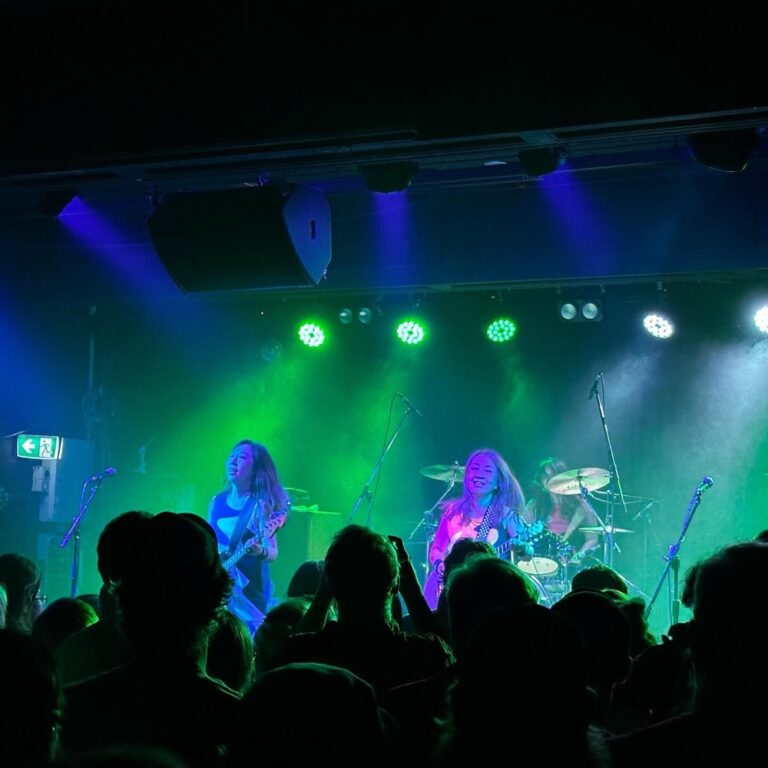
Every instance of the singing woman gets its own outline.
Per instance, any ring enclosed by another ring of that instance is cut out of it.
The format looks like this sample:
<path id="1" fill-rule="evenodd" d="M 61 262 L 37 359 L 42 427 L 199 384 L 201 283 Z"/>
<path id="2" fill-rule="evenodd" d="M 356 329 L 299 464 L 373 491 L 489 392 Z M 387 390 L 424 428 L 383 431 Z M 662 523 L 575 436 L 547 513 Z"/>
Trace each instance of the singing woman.
<path id="1" fill-rule="evenodd" d="M 269 563 L 275 560 L 278 554 L 276 531 L 285 521 L 290 505 L 290 500 L 281 483 L 273 460 L 264 446 L 251 440 L 242 440 L 235 445 L 226 461 L 226 484 L 224 490 L 213 497 L 209 505 L 208 518 L 216 533 L 220 546 L 222 560 L 236 583 L 229 608 L 247 623 L 253 633 L 271 606 L 271 586 Z"/>

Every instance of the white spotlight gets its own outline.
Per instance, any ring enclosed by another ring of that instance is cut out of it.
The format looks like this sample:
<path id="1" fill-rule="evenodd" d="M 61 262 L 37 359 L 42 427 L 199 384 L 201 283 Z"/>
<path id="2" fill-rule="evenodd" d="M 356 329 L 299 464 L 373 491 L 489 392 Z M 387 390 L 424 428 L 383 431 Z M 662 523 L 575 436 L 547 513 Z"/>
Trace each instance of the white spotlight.
<path id="1" fill-rule="evenodd" d="M 668 318 L 661 314 L 657 313 L 648 313 L 643 319 L 643 326 L 647 333 L 656 338 L 662 339 L 666 339 L 672 336 L 674 332 L 674 325 Z"/>
<path id="2" fill-rule="evenodd" d="M 753 320 L 756 327 L 761 333 L 768 335 L 768 306 L 764 305 L 755 312 Z"/>

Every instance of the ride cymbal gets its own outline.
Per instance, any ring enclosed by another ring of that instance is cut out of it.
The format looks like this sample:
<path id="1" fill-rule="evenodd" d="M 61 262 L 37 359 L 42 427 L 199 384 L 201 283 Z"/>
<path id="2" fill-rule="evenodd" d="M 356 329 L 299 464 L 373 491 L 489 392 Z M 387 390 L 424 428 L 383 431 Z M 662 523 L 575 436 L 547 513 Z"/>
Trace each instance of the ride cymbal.
<path id="1" fill-rule="evenodd" d="M 550 492 L 560 495 L 573 495 L 581 493 L 582 488 L 589 492 L 606 486 L 610 481 L 610 471 L 599 468 L 580 468 L 566 471 L 552 477 L 545 483 L 547 488 Z"/>
<path id="2" fill-rule="evenodd" d="M 465 471 L 464 467 L 457 464 L 451 465 L 435 465 L 424 467 L 419 470 L 420 474 L 426 477 L 447 482 L 463 482 Z"/>

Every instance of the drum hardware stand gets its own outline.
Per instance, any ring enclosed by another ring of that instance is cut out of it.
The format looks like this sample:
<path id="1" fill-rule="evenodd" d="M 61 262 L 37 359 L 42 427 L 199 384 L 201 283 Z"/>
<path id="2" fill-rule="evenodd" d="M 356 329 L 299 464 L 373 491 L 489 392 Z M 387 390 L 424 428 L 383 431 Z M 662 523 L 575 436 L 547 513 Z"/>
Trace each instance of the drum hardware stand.
<path id="1" fill-rule="evenodd" d="M 648 559 L 649 548 L 648 541 L 651 524 L 651 511 L 653 507 L 658 505 L 658 500 L 654 499 L 648 503 L 637 513 L 634 516 L 630 522 L 634 522 L 638 520 L 642 520 L 643 530 L 643 583 L 647 583 Z"/>
<path id="2" fill-rule="evenodd" d="M 585 502 L 589 505 L 598 521 L 599 526 L 603 529 L 604 541 L 604 564 L 608 565 L 612 568 L 612 555 L 614 551 L 620 553 L 622 553 L 615 539 L 615 534 L 613 525 L 607 521 L 612 520 L 612 503 L 607 506 L 606 520 L 604 521 L 589 502 L 589 492 L 586 487 L 582 484 L 581 477 L 578 477 L 579 483 L 580 494 Z"/>
<path id="3" fill-rule="evenodd" d="M 610 475 L 610 488 L 615 485 L 623 510 L 626 516 L 627 509 L 617 465 L 607 425 L 603 403 L 604 395 L 601 396 L 599 383 L 604 388 L 604 378 L 601 372 L 595 379 L 589 398 L 595 398 L 597 403 L 600 418 L 604 434 L 608 456 L 608 468 Z M 614 510 L 613 493 L 609 496 L 611 500 L 607 507 L 605 523 L 599 521 L 605 530 L 604 543 L 604 556 L 606 565 L 613 568 L 613 553 L 618 550 L 614 536 Z"/>
<path id="4" fill-rule="evenodd" d="M 668 548 L 668 552 L 664 557 L 666 563 L 651 599 L 646 609 L 645 616 L 649 617 L 661 589 L 665 581 L 668 581 L 668 587 L 670 619 L 670 624 L 678 624 L 680 603 L 678 596 L 679 592 L 679 551 L 696 510 L 700 503 L 702 492 L 714 485 L 711 477 L 705 476 L 695 490 L 689 504 L 679 537 L 675 543 Z M 668 577 L 671 570 L 673 574 L 672 584 L 669 583 Z"/>
<path id="5" fill-rule="evenodd" d="M 368 506 L 366 526 L 371 528 L 372 514 L 373 496 L 370 489 L 371 484 L 379 471 L 386 456 L 402 428 L 407 417 L 412 413 L 419 413 L 407 400 L 407 407 L 401 418 L 399 423 L 393 434 L 379 456 L 370 475 L 365 483 L 361 492 L 357 498 L 352 510 L 348 517 L 344 521 L 343 525 L 348 524 L 355 516 L 363 500 L 367 500 Z"/>

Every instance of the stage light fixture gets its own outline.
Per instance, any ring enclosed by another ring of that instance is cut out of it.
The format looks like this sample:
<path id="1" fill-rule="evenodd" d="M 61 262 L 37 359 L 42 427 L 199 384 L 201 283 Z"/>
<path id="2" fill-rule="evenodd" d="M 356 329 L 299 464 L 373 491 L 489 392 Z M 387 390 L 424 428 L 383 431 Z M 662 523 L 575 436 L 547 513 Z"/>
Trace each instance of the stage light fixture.
<path id="1" fill-rule="evenodd" d="M 414 161 L 399 161 L 395 162 L 361 165 L 359 170 L 366 182 L 368 189 L 375 192 L 388 193 L 402 191 L 410 186 L 418 171 L 418 163 Z"/>
<path id="2" fill-rule="evenodd" d="M 753 320 L 755 326 L 759 332 L 765 335 L 768 335 L 768 305 L 763 305 L 754 313 Z"/>
<path id="3" fill-rule="evenodd" d="M 593 298 L 583 299 L 575 299 L 569 298 L 558 301 L 558 314 L 562 322 L 597 322 L 601 321 L 603 316 L 602 309 L 602 302 L 598 299 Z"/>
<path id="4" fill-rule="evenodd" d="M 40 206 L 43 215 L 53 218 L 58 217 L 67 207 L 77 195 L 77 190 L 71 189 L 61 189 L 59 190 L 50 190 L 43 193 Z"/>
<path id="5" fill-rule="evenodd" d="M 581 313 L 584 319 L 588 321 L 593 321 L 598 320 L 601 314 L 601 309 L 598 302 L 593 301 L 585 301 L 581 307 Z"/>
<path id="6" fill-rule="evenodd" d="M 525 174 L 531 177 L 538 177 L 555 172 L 563 167 L 567 161 L 568 157 L 568 153 L 566 149 L 562 147 L 539 147 L 541 148 L 523 149 L 518 154 L 518 159 Z"/>
<path id="7" fill-rule="evenodd" d="M 759 148 L 760 142 L 755 128 L 735 130 L 695 133 L 688 136 L 688 146 L 695 159 L 703 165 L 712 169 L 730 173 L 737 173 L 745 170 L 754 151 Z"/>
<path id="8" fill-rule="evenodd" d="M 316 348 L 322 345 L 325 341 L 325 333 L 321 327 L 314 323 L 305 323 L 299 328 L 298 335 L 303 344 L 311 348 Z"/>
<path id="9" fill-rule="evenodd" d="M 264 342 L 261 348 L 260 353 L 263 360 L 268 363 L 273 361 L 282 355 L 283 349 L 282 345 L 278 340 L 271 338 Z"/>
<path id="10" fill-rule="evenodd" d="M 506 317 L 494 319 L 488 326 L 486 330 L 486 334 L 491 341 L 495 343 L 502 343 L 510 341 L 515 335 L 517 328 L 513 320 Z"/>
<path id="11" fill-rule="evenodd" d="M 347 325 L 351 324 L 353 319 L 353 313 L 351 309 L 347 308 L 342 308 L 339 312 L 338 316 L 339 320 L 342 324 Z"/>
<path id="12" fill-rule="evenodd" d="M 416 345 L 424 341 L 426 333 L 424 327 L 418 321 L 412 320 L 405 320 L 398 325 L 396 331 L 397 337 L 404 343 L 408 345 Z"/>
<path id="13" fill-rule="evenodd" d="M 373 317 L 373 313 L 371 309 L 367 307 L 361 307 L 358 312 L 358 319 L 360 323 L 364 324 L 368 324 L 372 321 Z"/>
<path id="14" fill-rule="evenodd" d="M 643 326 L 646 332 L 654 338 L 663 339 L 668 339 L 674 334 L 675 330 L 674 324 L 669 316 L 661 312 L 653 311 L 645 314 L 642 321 Z"/>

